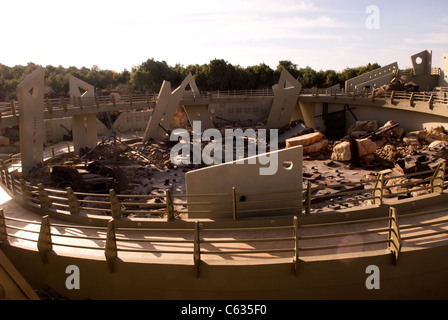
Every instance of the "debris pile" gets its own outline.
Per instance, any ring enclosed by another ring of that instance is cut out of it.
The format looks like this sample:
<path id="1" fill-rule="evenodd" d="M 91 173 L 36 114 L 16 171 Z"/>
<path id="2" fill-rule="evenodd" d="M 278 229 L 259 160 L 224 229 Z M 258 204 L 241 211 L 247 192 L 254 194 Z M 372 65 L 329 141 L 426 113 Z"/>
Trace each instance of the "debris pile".
<path id="1" fill-rule="evenodd" d="M 375 90 L 377 94 L 385 92 L 396 91 L 419 92 L 419 86 L 416 84 L 412 82 L 406 82 L 406 83 L 401 80 L 394 78 L 391 82 L 382 86 Z"/>

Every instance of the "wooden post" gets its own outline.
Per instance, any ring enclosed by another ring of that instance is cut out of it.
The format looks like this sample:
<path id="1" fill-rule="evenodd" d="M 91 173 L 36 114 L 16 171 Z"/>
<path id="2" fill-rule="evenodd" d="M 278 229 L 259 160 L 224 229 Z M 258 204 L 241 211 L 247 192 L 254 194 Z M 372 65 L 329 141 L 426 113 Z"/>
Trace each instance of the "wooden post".
<path id="1" fill-rule="evenodd" d="M 64 98 L 62 96 L 60 99 L 60 103 L 65 112 L 67 111 L 67 104 Z"/>
<path id="2" fill-rule="evenodd" d="M 14 100 L 11 100 L 11 105 L 10 103 L 11 110 L 13 117 L 16 117 L 17 116 L 16 113 L 15 103 Z"/>
<path id="3" fill-rule="evenodd" d="M 435 171 L 433 176 L 431 180 L 431 193 L 437 193 L 442 194 L 443 192 L 443 187 L 445 174 L 445 170 L 446 164 L 444 163 L 440 163 Z"/>
<path id="4" fill-rule="evenodd" d="M 52 114 L 52 110 L 53 111 L 51 103 L 48 97 L 46 99 L 46 105 L 47 109 L 50 113 L 51 114 Z"/>
<path id="5" fill-rule="evenodd" d="M 21 189 L 21 192 L 23 200 L 27 200 L 26 197 L 27 199 L 30 195 L 28 190 L 26 184 L 25 180 L 23 178 L 19 180 Z"/>
<path id="6" fill-rule="evenodd" d="M 113 218 L 119 218 L 121 215 L 121 205 L 117 196 L 114 189 L 110 189 L 109 194 L 110 192 L 110 199 L 112 215 Z"/>
<path id="7" fill-rule="evenodd" d="M 306 213 L 308 216 L 311 212 L 311 185 L 309 181 L 308 181 L 306 193 Z"/>
<path id="8" fill-rule="evenodd" d="M 48 263 L 48 253 L 52 250 L 51 229 L 48 215 L 47 215 L 43 217 L 42 218 L 41 227 L 40 229 L 37 247 L 41 257 L 43 263 L 46 264 Z"/>
<path id="9" fill-rule="evenodd" d="M 0 243 L 1 243 L 7 240 L 7 233 L 5 220 L 4 213 L 3 209 L 0 209 Z"/>
<path id="10" fill-rule="evenodd" d="M 384 175 L 385 174 L 381 173 L 379 174 L 378 175 L 377 180 L 373 189 L 373 204 L 381 205 L 382 203 L 383 193 L 384 179 Z"/>
<path id="11" fill-rule="evenodd" d="M 200 241 L 199 226 L 199 222 L 195 220 L 194 229 L 194 261 L 195 273 L 196 277 L 199 277 L 199 273 L 200 259 Z"/>
<path id="12" fill-rule="evenodd" d="M 299 256 L 298 236 L 298 228 L 299 230 L 298 217 L 296 216 L 295 215 L 293 220 L 294 226 L 294 256 L 293 260 L 294 264 L 294 273 L 297 277 L 298 274 Z"/>
<path id="13" fill-rule="evenodd" d="M 388 248 L 391 252 L 393 257 L 393 264 L 396 265 L 398 261 L 399 252 L 401 251 L 401 237 L 398 222 L 396 208 L 391 207 L 389 210 L 389 221 Z"/>
<path id="14" fill-rule="evenodd" d="M 118 257 L 115 230 L 114 221 L 112 218 L 108 223 L 108 229 L 106 241 L 105 251 L 105 255 L 109 271 L 112 273 L 114 272 L 114 262 L 117 257 Z"/>
<path id="15" fill-rule="evenodd" d="M 83 104 L 82 98 L 80 97 L 78 97 L 78 102 L 80 110 L 83 110 L 84 105 Z"/>
<path id="16" fill-rule="evenodd" d="M 409 100 L 409 104 L 412 108 L 413 105 L 414 99 L 414 92 L 412 92 Z"/>
<path id="17" fill-rule="evenodd" d="M 79 214 L 80 204 L 79 206 L 79 201 L 76 196 L 72 188 L 71 187 L 67 187 L 66 192 L 67 190 L 67 196 L 68 200 L 69 210 L 71 214 Z"/>

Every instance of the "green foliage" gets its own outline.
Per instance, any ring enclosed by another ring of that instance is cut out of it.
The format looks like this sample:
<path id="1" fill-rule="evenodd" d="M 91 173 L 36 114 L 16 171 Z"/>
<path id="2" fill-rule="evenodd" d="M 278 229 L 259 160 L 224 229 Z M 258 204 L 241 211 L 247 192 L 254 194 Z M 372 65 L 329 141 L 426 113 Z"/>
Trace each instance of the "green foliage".
<path id="1" fill-rule="evenodd" d="M 323 88 L 329 87 L 339 83 L 343 85 L 346 80 L 381 67 L 376 63 L 354 68 L 347 68 L 340 72 L 332 70 L 316 71 L 309 66 L 302 68 L 288 60 L 280 60 L 275 70 L 264 63 L 252 66 L 244 67 L 237 65 L 233 65 L 222 59 L 213 59 L 208 64 L 198 65 L 199 64 L 184 66 L 178 63 L 173 67 L 168 65 L 165 61 L 157 61 L 152 58 L 139 65 L 133 67 L 131 71 L 125 70 L 119 73 L 109 70 L 102 70 L 97 66 L 77 68 L 72 66 L 67 68 L 61 66 L 55 67 L 50 65 L 45 67 L 45 85 L 47 89 L 47 96 L 54 97 L 67 95 L 69 90 L 69 76 L 72 75 L 91 84 L 98 90 L 110 91 L 115 90 L 123 93 L 136 92 L 158 93 L 163 81 L 169 81 L 173 89 L 178 86 L 187 75 L 191 72 L 195 79 L 197 86 L 202 90 L 242 90 L 270 88 L 277 83 L 282 69 L 284 68 L 306 88 L 318 87 Z M 0 101 L 8 101 L 16 98 L 16 86 L 39 66 L 33 63 L 29 63 L 25 66 L 17 65 L 11 68 L 0 63 Z"/>

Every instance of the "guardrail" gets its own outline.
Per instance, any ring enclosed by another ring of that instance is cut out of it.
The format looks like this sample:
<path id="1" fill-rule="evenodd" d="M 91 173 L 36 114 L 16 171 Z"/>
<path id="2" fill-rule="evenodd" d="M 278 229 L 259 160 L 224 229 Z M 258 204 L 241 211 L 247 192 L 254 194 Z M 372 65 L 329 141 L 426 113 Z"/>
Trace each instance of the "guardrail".
<path id="1" fill-rule="evenodd" d="M 152 108 L 157 101 L 158 95 L 154 93 L 152 94 L 131 94 L 118 96 L 114 95 L 106 96 L 96 96 L 91 98 L 85 97 L 79 97 L 52 99 L 46 99 L 44 103 L 44 109 L 51 113 L 62 110 L 66 112 L 78 110 L 82 110 L 85 108 L 95 109 L 105 105 L 109 105 L 115 107 L 124 105 L 129 109 L 135 108 L 138 104 L 138 108 Z M 330 89 L 314 88 L 312 89 L 302 89 L 299 95 L 306 96 L 330 96 L 335 98 L 342 97 L 376 99 L 389 99 L 393 103 L 394 100 L 408 100 L 411 104 L 419 101 L 426 102 L 431 106 L 434 104 L 439 104 L 448 105 L 447 91 L 427 92 L 415 92 L 395 91 L 378 93 L 377 90 L 363 90 Z M 241 90 L 213 91 L 201 92 L 197 94 L 190 92 L 186 92 L 183 96 L 182 100 L 189 100 L 204 99 L 211 100 L 218 99 L 274 97 L 273 89 L 261 89 L 259 90 Z M 17 101 L 12 100 L 9 102 L 0 102 L 0 123 L 2 118 L 9 117 L 17 117 L 19 113 L 17 105 Z"/>
<path id="2" fill-rule="evenodd" d="M 411 197 L 413 193 L 442 193 L 447 186 L 445 168 L 445 163 L 440 163 L 436 169 L 399 175 L 385 175 L 381 173 L 374 179 L 356 182 L 348 182 L 331 185 L 321 185 L 313 186 L 309 182 L 306 189 L 290 189 L 251 193 L 240 193 L 236 188 L 232 188 L 228 193 L 210 194 L 173 194 L 167 189 L 164 194 L 150 195 L 116 194 L 113 188 L 108 193 L 93 193 L 75 192 L 70 186 L 64 190 L 46 187 L 42 184 L 34 185 L 20 177 L 16 170 L 17 154 L 6 161 L 0 161 L 0 184 L 14 196 L 18 196 L 26 203 L 36 208 L 53 212 L 73 215 L 86 214 L 93 216 L 110 216 L 114 218 L 127 217 L 150 217 L 164 218 L 168 221 L 175 220 L 179 214 L 193 213 L 188 207 L 193 206 L 228 205 L 232 210 L 218 213 L 228 215 L 228 220 L 241 220 L 240 215 L 244 213 L 253 216 L 269 213 L 276 214 L 283 211 L 291 212 L 297 209 L 297 214 L 309 214 L 320 211 L 325 207 L 331 210 L 337 210 L 359 206 L 374 205 L 381 205 L 390 198 L 401 197 Z M 253 195 L 276 195 L 280 196 L 273 200 L 253 200 Z M 215 202 L 197 202 L 196 197 L 213 196 Z M 214 212 L 196 209 L 194 213 L 209 214 L 212 219 Z M 290 202 L 298 202 L 303 204 L 299 207 L 291 207 Z M 268 208 L 263 207 L 266 202 L 279 204 Z M 253 204 L 257 204 L 259 208 L 253 210 Z M 247 209 L 247 205 L 251 205 L 251 209 Z"/>
<path id="3" fill-rule="evenodd" d="M 391 206 L 388 216 L 353 221 L 300 225 L 297 216 L 293 217 L 291 225 L 271 227 L 255 227 L 229 228 L 203 227 L 198 220 L 181 229 L 165 228 L 121 228 L 116 226 L 114 218 L 110 220 L 107 227 L 95 227 L 79 225 L 52 223 L 47 215 L 43 217 L 41 222 L 30 221 L 6 216 L 0 208 L 0 242 L 19 241 L 31 243 L 37 247 L 43 263 L 49 263 L 48 255 L 58 247 L 103 251 L 110 272 L 114 272 L 114 265 L 121 252 L 126 253 L 149 254 L 160 256 L 162 254 L 172 254 L 192 257 L 195 276 L 200 277 L 200 266 L 204 255 L 216 255 L 233 259 L 250 255 L 257 259 L 291 258 L 294 272 L 297 276 L 300 270 L 300 256 L 306 252 L 326 250 L 340 250 L 346 248 L 374 246 L 385 245 L 393 257 L 392 262 L 396 265 L 404 242 L 417 239 L 423 239 L 437 235 L 448 234 L 448 230 L 435 231 L 431 227 L 427 233 L 404 237 L 399 233 L 403 230 L 410 230 L 427 226 L 432 227 L 448 223 L 448 219 L 399 226 L 396 209 Z M 302 230 L 317 228 L 321 231 L 328 227 L 352 224 L 362 225 L 366 223 L 375 223 L 377 228 L 358 231 L 331 233 L 323 233 L 315 235 L 301 235 Z M 361 242 L 342 243 L 336 239 L 351 237 L 356 239 L 371 234 L 375 239 Z M 319 246 L 303 246 L 302 242 L 323 240 L 333 244 Z M 441 209 L 407 215 L 406 217 L 436 214 L 447 211 Z M 170 236 L 174 233 L 182 233 L 181 237 Z M 273 232 L 275 236 L 265 236 Z M 226 233 L 232 236 L 221 236 Z M 162 236 L 154 235 L 162 232 Z M 222 247 L 224 245 L 232 247 Z"/>

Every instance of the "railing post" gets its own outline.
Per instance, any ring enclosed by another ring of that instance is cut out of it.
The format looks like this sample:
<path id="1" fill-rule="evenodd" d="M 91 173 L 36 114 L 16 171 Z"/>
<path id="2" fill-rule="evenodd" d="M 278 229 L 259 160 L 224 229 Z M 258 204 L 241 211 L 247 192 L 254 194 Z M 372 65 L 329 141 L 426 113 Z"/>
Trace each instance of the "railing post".
<path id="1" fill-rule="evenodd" d="M 108 229 L 106 241 L 105 252 L 105 256 L 109 271 L 112 273 L 114 272 L 114 262 L 118 256 L 117 252 L 117 248 L 115 230 L 114 221 L 112 218 L 108 223 Z"/>
<path id="2" fill-rule="evenodd" d="M 201 259 L 200 254 L 200 241 L 199 226 L 199 222 L 197 221 L 195 221 L 194 228 L 194 261 L 195 273 L 196 277 L 199 277 L 199 273 L 200 259 Z"/>
<path id="3" fill-rule="evenodd" d="M 1 243 L 7 240 L 7 235 L 6 224 L 5 220 L 4 213 L 3 209 L 0 209 L 0 243 Z"/>
<path id="4" fill-rule="evenodd" d="M 311 183 L 308 181 L 306 193 L 306 210 L 305 212 L 308 216 L 311 212 Z"/>
<path id="5" fill-rule="evenodd" d="M 415 96 L 414 92 L 412 92 L 409 100 L 409 104 L 412 108 L 414 100 L 414 94 Z"/>
<path id="6" fill-rule="evenodd" d="M 445 170 L 446 164 L 444 163 L 440 163 L 437 168 L 431 180 L 431 193 L 437 193 L 442 194 L 443 192 L 443 187 L 445 174 Z"/>
<path id="7" fill-rule="evenodd" d="M 0 180 L 1 184 L 2 184 L 6 185 L 6 181 L 5 183 L 3 182 L 7 180 L 5 178 L 5 172 L 4 168 L 5 166 L 3 160 L 0 160 Z"/>
<path id="8" fill-rule="evenodd" d="M 119 218 L 121 215 L 121 205 L 117 196 L 114 189 L 110 189 L 109 194 L 110 194 L 110 198 L 111 208 L 112 213 L 111 213 L 113 218 Z"/>
<path id="9" fill-rule="evenodd" d="M 100 106 L 97 94 L 96 93 L 94 97 L 96 108 L 98 109 Z"/>
<path id="10" fill-rule="evenodd" d="M 83 104 L 82 98 L 80 97 L 78 97 L 78 102 L 80 110 L 83 110 L 84 105 Z"/>
<path id="11" fill-rule="evenodd" d="M 28 190 L 26 184 L 25 180 L 23 178 L 19 180 L 20 184 L 21 191 L 22 197 L 23 198 L 28 198 L 30 195 Z"/>
<path id="12" fill-rule="evenodd" d="M 67 111 L 67 104 L 64 98 L 62 96 L 60 99 L 60 103 L 65 112 Z"/>
<path id="13" fill-rule="evenodd" d="M 14 100 L 11 100 L 11 105 L 10 103 L 11 110 L 13 117 L 16 117 L 17 116 L 16 113 L 15 103 Z"/>
<path id="14" fill-rule="evenodd" d="M 71 187 L 67 187 L 66 192 L 67 190 L 67 194 L 69 209 L 70 214 L 79 214 L 79 208 L 80 210 L 79 202 L 72 188 Z"/>
<path id="15" fill-rule="evenodd" d="M 39 183 L 38 186 L 38 192 L 40 207 L 43 208 L 47 208 L 51 207 L 51 203 L 47 190 L 46 191 L 42 183 Z"/>
<path id="16" fill-rule="evenodd" d="M 4 173 L 5 185 L 7 188 L 7 189 L 11 189 L 11 184 L 9 178 L 9 172 L 7 167 L 3 161 L 1 164 L 1 169 Z"/>
<path id="17" fill-rule="evenodd" d="M 379 172 L 375 186 L 373 189 L 373 204 L 377 205 L 381 205 L 382 203 L 383 194 L 384 178 L 384 174 Z"/>
<path id="18" fill-rule="evenodd" d="M 393 104 L 394 103 L 395 91 L 392 91 L 391 94 L 390 99 L 390 103 Z"/>
<path id="19" fill-rule="evenodd" d="M 294 256 L 293 260 L 294 264 L 294 273 L 297 277 L 298 274 L 299 256 L 298 234 L 298 230 L 299 228 L 298 217 L 296 216 L 295 215 L 293 220 L 294 226 Z"/>
<path id="20" fill-rule="evenodd" d="M 236 191 L 235 187 L 232 187 L 232 205 L 233 219 L 234 221 L 237 220 L 237 212 L 236 195 Z"/>
<path id="21" fill-rule="evenodd" d="M 166 193 L 166 198 L 167 216 L 167 221 L 171 221 L 174 220 L 174 206 L 172 201 L 170 189 L 169 191 L 167 188 Z"/>
<path id="22" fill-rule="evenodd" d="M 116 107 L 116 103 L 115 96 L 113 95 L 111 95 L 111 99 L 113 104 L 113 107 Z"/>
<path id="23" fill-rule="evenodd" d="M 431 95 L 428 102 L 428 107 L 431 109 L 433 109 L 434 98 L 434 94 L 431 94 Z"/>
<path id="24" fill-rule="evenodd" d="M 391 252 L 393 257 L 393 264 L 396 265 L 398 261 L 399 252 L 401 251 L 401 237 L 398 222 L 396 208 L 391 207 L 389 210 L 389 219 L 388 248 Z"/>
<path id="25" fill-rule="evenodd" d="M 69 142 L 65 143 L 67 144 L 67 149 L 69 154 L 71 152 L 70 147 L 70 143 Z"/>
<path id="26" fill-rule="evenodd" d="M 51 103 L 48 97 L 46 99 L 46 107 L 47 109 L 50 113 L 51 115 L 53 111 Z"/>
<path id="27" fill-rule="evenodd" d="M 41 227 L 40 229 L 37 246 L 43 263 L 46 264 L 48 263 L 48 253 L 52 250 L 51 229 L 48 215 L 42 217 Z"/>

